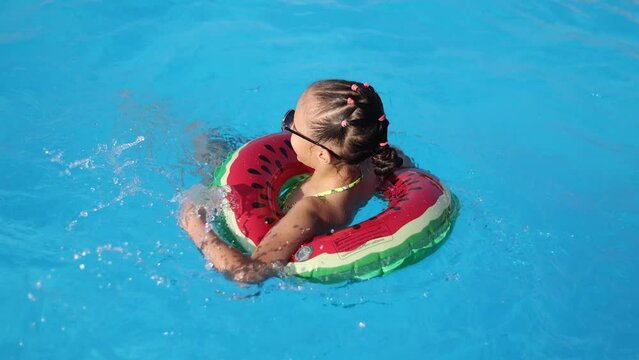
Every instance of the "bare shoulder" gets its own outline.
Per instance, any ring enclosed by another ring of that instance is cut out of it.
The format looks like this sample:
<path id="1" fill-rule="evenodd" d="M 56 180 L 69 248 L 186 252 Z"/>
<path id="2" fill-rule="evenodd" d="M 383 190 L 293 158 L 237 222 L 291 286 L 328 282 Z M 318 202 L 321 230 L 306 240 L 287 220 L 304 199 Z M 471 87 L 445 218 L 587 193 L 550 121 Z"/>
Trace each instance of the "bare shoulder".
<path id="1" fill-rule="evenodd" d="M 278 221 L 264 237 L 251 258 L 267 262 L 279 262 L 286 263 L 290 257 L 302 243 L 309 241 L 313 238 L 317 230 L 323 228 L 323 219 L 318 215 L 321 205 L 313 198 L 303 198 L 294 205 L 283 218 Z"/>
<path id="2" fill-rule="evenodd" d="M 292 219 L 298 219 L 302 220 L 305 218 L 318 218 L 318 214 L 322 211 L 323 203 L 320 198 L 310 196 L 301 198 L 287 213 L 285 217 Z"/>

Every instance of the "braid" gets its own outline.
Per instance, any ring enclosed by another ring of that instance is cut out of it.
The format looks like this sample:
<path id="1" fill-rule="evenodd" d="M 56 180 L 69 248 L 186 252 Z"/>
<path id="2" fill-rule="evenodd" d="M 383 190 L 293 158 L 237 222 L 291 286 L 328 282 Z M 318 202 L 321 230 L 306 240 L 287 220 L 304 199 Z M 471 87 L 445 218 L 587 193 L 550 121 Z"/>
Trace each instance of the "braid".
<path id="1" fill-rule="evenodd" d="M 387 130 L 389 123 L 384 116 L 384 120 L 380 121 L 379 120 L 380 146 L 376 153 L 372 158 L 372 161 L 375 166 L 375 173 L 380 176 L 388 176 L 396 168 L 400 167 L 403 163 L 403 159 L 398 156 L 396 149 L 388 145 L 387 134 Z"/>
<path id="2" fill-rule="evenodd" d="M 396 167 L 401 166 L 401 160 L 392 147 L 388 146 L 387 135 L 388 121 L 384 113 L 383 103 L 373 87 L 368 84 L 342 80 L 324 80 L 312 84 L 310 88 L 318 103 L 316 110 L 317 121 L 312 125 L 312 130 L 319 141 L 334 141 L 343 148 L 339 153 L 347 164 L 357 164 L 372 156 L 376 174 L 383 176 L 390 174 Z"/>

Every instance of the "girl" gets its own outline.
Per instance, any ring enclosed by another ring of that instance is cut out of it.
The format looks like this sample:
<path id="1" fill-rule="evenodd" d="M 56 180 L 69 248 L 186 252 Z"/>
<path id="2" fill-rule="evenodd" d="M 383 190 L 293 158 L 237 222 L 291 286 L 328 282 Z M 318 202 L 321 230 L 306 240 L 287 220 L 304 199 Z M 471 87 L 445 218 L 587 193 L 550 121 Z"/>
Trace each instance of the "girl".
<path id="1" fill-rule="evenodd" d="M 202 208 L 196 209 L 192 203 L 186 202 L 181 212 L 181 224 L 203 254 L 217 270 L 237 282 L 256 283 L 276 274 L 298 248 L 318 234 L 348 226 L 355 214 L 376 192 L 382 180 L 400 166 L 413 166 L 412 162 L 402 153 L 388 145 L 387 134 L 388 121 L 384 112 L 382 100 L 370 84 L 340 80 L 323 80 L 313 84 L 300 96 L 295 110 L 288 110 L 282 122 L 282 130 L 292 133 L 291 143 L 299 161 L 315 171 L 297 188 L 289 191 L 284 203 L 286 215 L 273 226 L 250 257 L 229 246 L 206 227 L 206 211 Z"/>

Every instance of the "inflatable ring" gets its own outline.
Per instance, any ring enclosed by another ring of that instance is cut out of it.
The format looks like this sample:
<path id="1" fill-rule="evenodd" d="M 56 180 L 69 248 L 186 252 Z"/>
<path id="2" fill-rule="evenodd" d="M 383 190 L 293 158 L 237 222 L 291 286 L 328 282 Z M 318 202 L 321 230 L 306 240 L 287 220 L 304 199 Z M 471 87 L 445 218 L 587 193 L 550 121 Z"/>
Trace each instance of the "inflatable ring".
<path id="1" fill-rule="evenodd" d="M 401 168 L 388 177 L 380 188 L 380 195 L 387 199 L 388 207 L 379 214 L 357 224 L 326 234 L 315 236 L 311 241 L 301 245 L 283 271 L 316 282 L 332 283 L 350 280 L 363 280 L 384 274 L 422 259 L 436 250 L 451 230 L 457 211 L 457 199 L 431 174 L 415 168 Z M 297 161 L 290 142 L 290 134 L 280 133 L 265 136 L 251 141 L 229 155 L 225 161 L 216 169 L 211 186 L 224 186 L 227 191 L 227 206 L 223 206 L 214 225 L 223 239 L 250 255 L 267 232 L 284 214 L 279 203 L 281 192 L 288 182 L 296 176 L 313 171 Z"/>

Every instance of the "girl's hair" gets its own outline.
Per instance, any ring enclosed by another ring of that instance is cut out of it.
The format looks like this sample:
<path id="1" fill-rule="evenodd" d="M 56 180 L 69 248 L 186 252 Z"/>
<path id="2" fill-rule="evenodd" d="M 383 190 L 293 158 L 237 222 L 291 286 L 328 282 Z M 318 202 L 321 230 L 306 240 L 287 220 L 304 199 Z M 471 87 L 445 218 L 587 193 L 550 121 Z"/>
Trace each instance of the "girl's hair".
<path id="1" fill-rule="evenodd" d="M 314 83 L 309 87 L 309 91 L 317 101 L 317 105 L 313 112 L 318 119 L 311 124 L 311 130 L 318 141 L 334 141 L 342 148 L 338 153 L 347 164 L 357 164 L 372 156 L 375 172 L 379 176 L 386 176 L 392 173 L 394 169 L 401 166 L 403 161 L 394 148 L 388 145 L 387 132 L 389 123 L 385 115 L 382 101 L 372 86 L 367 83 L 363 83 L 341 80 L 323 80 Z"/>

